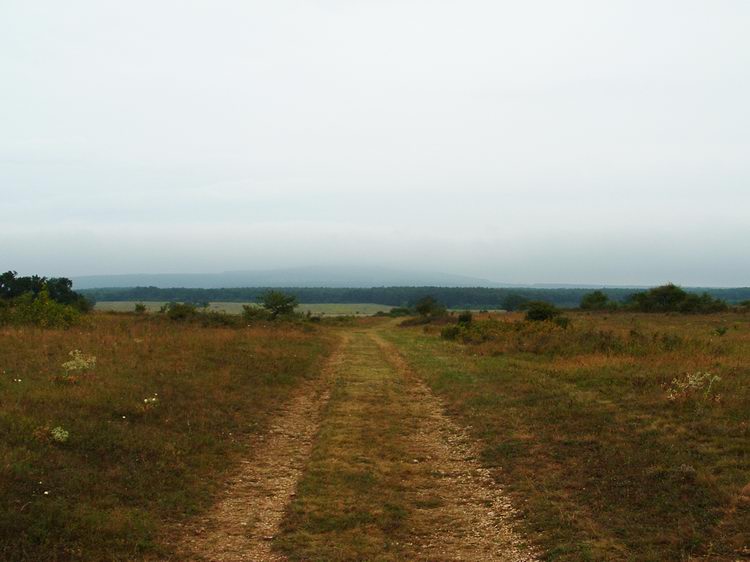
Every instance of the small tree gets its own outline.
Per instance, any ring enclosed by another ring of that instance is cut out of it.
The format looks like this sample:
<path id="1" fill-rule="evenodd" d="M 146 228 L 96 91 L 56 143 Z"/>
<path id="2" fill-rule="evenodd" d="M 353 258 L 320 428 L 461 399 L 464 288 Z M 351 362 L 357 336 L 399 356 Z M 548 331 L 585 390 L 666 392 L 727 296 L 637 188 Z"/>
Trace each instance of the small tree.
<path id="1" fill-rule="evenodd" d="M 612 303 L 607 295 L 599 289 L 583 296 L 580 303 L 580 308 L 584 310 L 605 310 L 612 307 Z"/>
<path id="2" fill-rule="evenodd" d="M 146 308 L 145 304 L 141 303 L 136 303 L 134 307 L 134 312 L 137 314 L 143 314 L 146 312 Z"/>
<path id="3" fill-rule="evenodd" d="M 418 314 L 422 316 L 439 316 L 444 314 L 446 310 L 444 306 L 431 296 L 426 296 L 415 303 L 415 309 Z"/>
<path id="4" fill-rule="evenodd" d="M 279 291 L 275 291 L 271 290 L 261 295 L 258 299 L 263 308 L 270 312 L 272 318 L 276 318 L 278 316 L 291 314 L 298 305 L 297 298 L 293 295 L 289 295 Z"/>

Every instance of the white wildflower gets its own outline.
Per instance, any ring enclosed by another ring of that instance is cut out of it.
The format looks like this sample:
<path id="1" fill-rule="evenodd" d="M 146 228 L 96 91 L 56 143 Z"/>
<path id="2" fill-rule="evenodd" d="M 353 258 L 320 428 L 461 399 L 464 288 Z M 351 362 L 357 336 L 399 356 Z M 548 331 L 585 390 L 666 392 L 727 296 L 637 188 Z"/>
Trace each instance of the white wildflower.
<path id="1" fill-rule="evenodd" d="M 93 368 L 96 364 L 96 357 L 92 355 L 87 355 L 76 349 L 69 353 L 71 360 L 63 363 L 62 368 L 69 374 L 76 371 L 85 371 Z"/>
<path id="2" fill-rule="evenodd" d="M 57 426 L 50 431 L 53 440 L 59 443 L 63 443 L 67 441 L 69 437 L 69 432 L 63 428 L 59 426 Z"/>

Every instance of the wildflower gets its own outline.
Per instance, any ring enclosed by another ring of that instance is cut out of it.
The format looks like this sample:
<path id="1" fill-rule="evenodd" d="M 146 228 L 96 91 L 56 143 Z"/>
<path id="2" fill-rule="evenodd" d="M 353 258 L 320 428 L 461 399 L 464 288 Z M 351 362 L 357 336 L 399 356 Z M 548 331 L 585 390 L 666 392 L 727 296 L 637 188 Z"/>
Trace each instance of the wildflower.
<path id="1" fill-rule="evenodd" d="M 57 426 L 50 431 L 51 436 L 53 440 L 59 443 L 63 443 L 67 441 L 69 437 L 69 432 L 63 428 L 59 426 Z"/>
<path id="2" fill-rule="evenodd" d="M 70 360 L 62 364 L 62 368 L 69 374 L 75 371 L 83 371 L 94 368 L 96 364 L 96 357 L 92 355 L 85 355 L 78 349 L 69 352 Z"/>
<path id="3" fill-rule="evenodd" d="M 674 377 L 667 389 L 667 397 L 670 401 L 674 401 L 678 399 L 688 398 L 700 392 L 705 400 L 713 400 L 717 402 L 721 399 L 719 394 L 712 394 L 712 389 L 715 384 L 721 381 L 721 377 L 707 372 L 697 372 L 695 373 L 686 373 L 683 377 Z"/>

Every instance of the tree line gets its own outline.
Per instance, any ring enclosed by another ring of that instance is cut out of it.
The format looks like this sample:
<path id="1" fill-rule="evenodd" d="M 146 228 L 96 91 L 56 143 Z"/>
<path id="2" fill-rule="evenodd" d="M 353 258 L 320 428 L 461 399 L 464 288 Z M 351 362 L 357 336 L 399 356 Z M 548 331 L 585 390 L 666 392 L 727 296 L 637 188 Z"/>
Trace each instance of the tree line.
<path id="1" fill-rule="evenodd" d="M 396 307 L 412 307 L 422 298 L 430 296 L 449 308 L 458 309 L 495 309 L 518 310 L 528 301 L 545 301 L 562 308 L 577 308 L 585 296 L 591 293 L 592 289 L 576 288 L 502 288 L 424 287 L 325 288 L 296 287 L 274 288 L 268 287 L 203 289 L 195 288 L 168 288 L 146 287 L 89 289 L 79 292 L 94 301 L 171 301 L 197 303 L 210 302 L 254 302 L 271 289 L 295 296 L 299 303 L 373 303 Z M 699 295 L 703 293 L 731 304 L 736 304 L 750 299 L 750 287 L 745 288 L 717 289 L 685 288 L 686 293 Z M 599 291 L 612 303 L 624 304 L 642 289 L 604 288 Z"/>

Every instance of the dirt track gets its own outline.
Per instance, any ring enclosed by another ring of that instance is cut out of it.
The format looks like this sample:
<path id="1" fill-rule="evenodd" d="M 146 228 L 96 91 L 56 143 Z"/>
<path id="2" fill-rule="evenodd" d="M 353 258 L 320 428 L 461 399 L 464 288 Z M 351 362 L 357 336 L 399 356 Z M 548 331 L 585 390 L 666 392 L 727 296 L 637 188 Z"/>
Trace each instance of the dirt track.
<path id="1" fill-rule="evenodd" d="M 285 559 L 272 546 L 315 446 L 316 436 L 322 425 L 339 423 L 339 431 L 356 433 L 358 424 L 377 429 L 380 418 L 367 413 L 366 402 L 382 388 L 384 377 L 398 386 L 401 397 L 389 401 L 384 419 L 397 420 L 400 425 L 398 449 L 403 456 L 387 470 L 397 472 L 403 499 L 409 513 L 405 526 L 408 537 L 399 543 L 398 549 L 384 553 L 383 560 L 455 560 L 524 562 L 536 559 L 514 528 L 515 511 L 489 473 L 478 461 L 478 448 L 465 431 L 446 415 L 441 403 L 411 370 L 395 347 L 383 339 L 374 328 L 343 333 L 341 346 L 330 360 L 321 379 L 302 388 L 277 416 L 270 431 L 252 444 L 252 452 L 229 481 L 225 493 L 209 513 L 186 529 L 181 543 L 183 560 L 248 561 L 276 561 Z M 320 538 L 321 550 L 315 551 L 315 559 L 328 559 L 325 548 L 331 547 L 331 559 L 351 559 L 355 555 L 333 543 L 350 540 L 352 535 L 329 534 Z M 356 392 L 343 393 L 327 408 L 330 384 L 335 379 L 339 385 L 355 385 Z M 357 444 L 350 443 L 346 448 L 325 450 L 325 456 L 333 458 L 350 454 Z M 358 455 L 380 456 L 371 447 L 357 451 Z M 300 551 L 298 558 L 306 560 L 312 551 Z M 338 422 L 333 419 L 337 410 L 342 413 Z"/>

